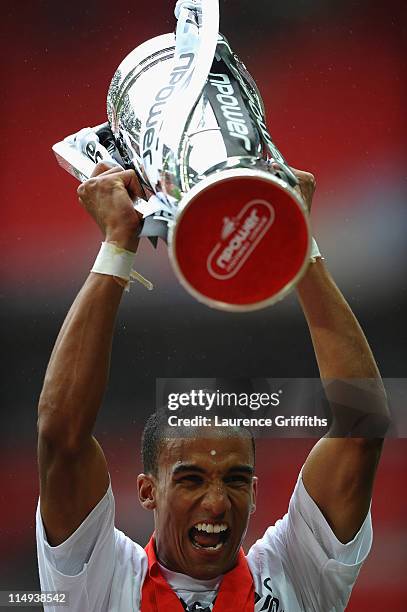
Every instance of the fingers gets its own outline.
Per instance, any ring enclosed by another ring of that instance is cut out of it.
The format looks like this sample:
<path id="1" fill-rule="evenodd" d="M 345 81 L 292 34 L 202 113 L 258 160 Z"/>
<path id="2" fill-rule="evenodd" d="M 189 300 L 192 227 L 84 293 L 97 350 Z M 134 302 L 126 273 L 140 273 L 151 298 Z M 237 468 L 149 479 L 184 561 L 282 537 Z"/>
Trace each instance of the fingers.
<path id="1" fill-rule="evenodd" d="M 92 177 L 80 185 L 77 191 L 79 201 L 98 225 L 107 241 L 112 241 L 119 246 L 131 251 L 137 251 L 138 241 L 137 237 L 142 217 L 133 207 L 133 194 L 139 195 L 140 191 L 139 181 L 134 170 L 124 170 L 120 167 L 104 162 L 98 164 L 95 168 Z"/>
<path id="2" fill-rule="evenodd" d="M 123 168 L 118 164 L 112 162 L 106 161 L 102 161 L 97 164 L 94 169 L 91 175 L 91 179 L 92 178 L 96 177 L 102 174 L 110 174 L 116 172 L 122 172 Z"/>
<path id="3" fill-rule="evenodd" d="M 311 173 L 293 168 L 292 166 L 291 169 L 293 171 L 299 182 L 299 183 L 294 189 L 303 200 L 309 212 L 311 211 L 313 197 L 316 187 L 316 181 L 314 175 Z"/>
<path id="4" fill-rule="evenodd" d="M 273 161 L 271 164 L 272 168 L 277 172 L 278 172 L 282 170 L 282 167 L 280 163 Z"/>
<path id="5" fill-rule="evenodd" d="M 312 173 L 305 171 L 300 170 L 293 167 L 289 167 L 298 179 L 300 183 L 300 188 L 305 187 L 309 190 L 315 191 L 316 187 L 316 181 L 315 177 Z M 273 161 L 271 165 L 275 172 L 282 170 L 282 165 L 277 162 Z M 298 191 L 298 187 L 294 188 Z"/>
<path id="6" fill-rule="evenodd" d="M 133 197 L 136 196 L 141 198 L 145 198 L 145 194 L 135 171 L 133 170 L 124 170 L 121 176 L 123 183 L 127 190 Z"/>
<path id="7" fill-rule="evenodd" d="M 133 199 L 135 196 L 145 198 L 145 194 L 135 171 L 133 170 L 125 170 L 118 164 L 106 161 L 102 161 L 96 165 L 89 179 L 84 184 L 91 182 L 92 185 L 92 179 L 104 177 L 120 173 L 120 178 L 124 186 Z M 79 188 L 78 190 L 78 194 L 80 197 Z"/>
<path id="8" fill-rule="evenodd" d="M 316 188 L 316 181 L 315 177 L 312 173 L 296 169 L 297 168 L 291 167 L 291 169 L 297 177 L 301 183 L 305 184 L 313 188 L 314 192 Z"/>

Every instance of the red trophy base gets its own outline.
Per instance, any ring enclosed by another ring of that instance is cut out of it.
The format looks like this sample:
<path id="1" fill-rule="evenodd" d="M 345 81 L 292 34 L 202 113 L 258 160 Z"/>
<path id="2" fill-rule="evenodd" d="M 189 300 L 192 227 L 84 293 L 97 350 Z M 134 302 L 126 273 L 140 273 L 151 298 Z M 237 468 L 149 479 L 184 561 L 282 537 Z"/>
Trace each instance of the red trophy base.
<path id="1" fill-rule="evenodd" d="M 182 200 L 176 222 L 170 233 L 169 245 L 171 262 L 181 283 L 198 300 L 214 308 L 231 311 L 248 311 L 263 308 L 281 299 L 295 286 L 307 267 L 310 248 L 310 234 L 307 214 L 303 203 L 294 190 L 273 175 L 261 171 L 240 169 L 226 170 L 213 175 L 195 186 Z"/>

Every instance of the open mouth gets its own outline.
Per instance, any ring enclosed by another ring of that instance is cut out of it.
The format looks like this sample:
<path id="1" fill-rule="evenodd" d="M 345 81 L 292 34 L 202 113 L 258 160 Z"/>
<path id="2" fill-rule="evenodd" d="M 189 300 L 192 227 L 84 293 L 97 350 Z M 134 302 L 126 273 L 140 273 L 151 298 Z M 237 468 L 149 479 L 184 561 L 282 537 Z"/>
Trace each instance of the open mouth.
<path id="1" fill-rule="evenodd" d="M 194 547 L 201 550 L 203 549 L 209 551 L 219 551 L 226 543 L 230 534 L 230 530 L 227 524 L 223 523 L 196 523 L 189 531 L 189 537 Z"/>

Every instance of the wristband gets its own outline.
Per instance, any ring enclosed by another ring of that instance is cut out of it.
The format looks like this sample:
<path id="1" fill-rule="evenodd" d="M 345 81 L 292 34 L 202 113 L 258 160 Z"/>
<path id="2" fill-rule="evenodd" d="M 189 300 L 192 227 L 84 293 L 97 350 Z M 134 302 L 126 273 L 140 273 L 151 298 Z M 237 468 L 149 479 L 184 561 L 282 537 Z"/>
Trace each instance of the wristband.
<path id="1" fill-rule="evenodd" d="M 150 290 L 154 287 L 151 283 L 137 272 L 131 269 L 135 259 L 136 253 L 132 252 L 108 242 L 102 242 L 101 247 L 91 271 L 91 272 L 113 276 L 116 281 L 128 291 L 130 282 L 133 278 L 139 281 Z"/>
<path id="2" fill-rule="evenodd" d="M 310 262 L 315 264 L 317 259 L 324 259 L 321 254 L 317 243 L 315 239 L 312 237 L 311 249 L 310 256 Z"/>

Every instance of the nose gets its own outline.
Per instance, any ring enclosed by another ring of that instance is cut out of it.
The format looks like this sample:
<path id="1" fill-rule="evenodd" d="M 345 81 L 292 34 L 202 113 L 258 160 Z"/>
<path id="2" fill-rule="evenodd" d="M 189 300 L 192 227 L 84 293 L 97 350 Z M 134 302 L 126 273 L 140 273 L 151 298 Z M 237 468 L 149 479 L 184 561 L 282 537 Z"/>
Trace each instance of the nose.
<path id="1" fill-rule="evenodd" d="M 202 500 L 202 505 L 203 509 L 210 513 L 211 515 L 215 517 L 224 515 L 231 507 L 230 500 L 223 486 L 219 484 L 215 484 L 208 488 Z"/>

